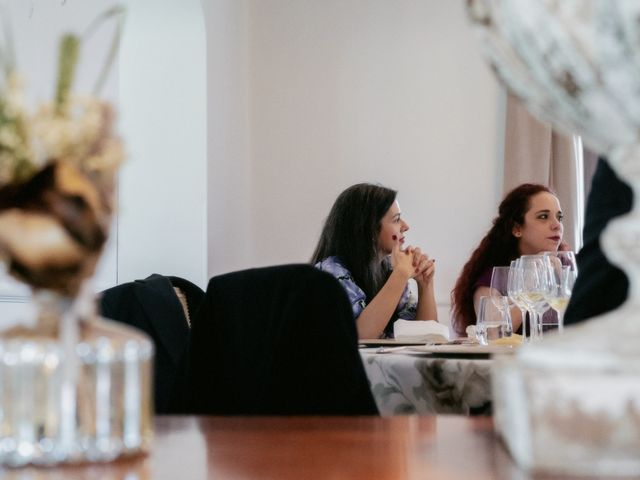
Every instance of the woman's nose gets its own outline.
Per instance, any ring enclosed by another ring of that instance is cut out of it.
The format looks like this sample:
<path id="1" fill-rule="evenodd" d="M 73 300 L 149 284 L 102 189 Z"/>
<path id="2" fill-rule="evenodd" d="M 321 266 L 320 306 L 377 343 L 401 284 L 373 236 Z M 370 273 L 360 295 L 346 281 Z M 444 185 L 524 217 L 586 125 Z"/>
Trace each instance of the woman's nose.
<path id="1" fill-rule="evenodd" d="M 403 233 L 404 231 L 408 231 L 409 230 L 409 226 L 405 221 L 401 222 L 403 223 L 402 229 Z"/>

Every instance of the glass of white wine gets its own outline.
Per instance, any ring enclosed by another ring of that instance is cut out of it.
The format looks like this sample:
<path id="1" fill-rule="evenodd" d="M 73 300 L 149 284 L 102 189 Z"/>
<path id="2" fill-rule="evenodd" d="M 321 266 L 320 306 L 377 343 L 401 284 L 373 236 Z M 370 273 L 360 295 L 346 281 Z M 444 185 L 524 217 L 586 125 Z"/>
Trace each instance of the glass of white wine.
<path id="1" fill-rule="evenodd" d="M 558 328 L 562 332 L 564 313 L 568 305 L 574 284 L 577 277 L 577 269 L 575 256 L 574 252 L 568 251 L 559 251 L 557 252 L 545 252 L 544 257 L 545 261 L 546 277 L 545 297 L 551 308 L 557 312 L 558 320 Z"/>
<path id="2" fill-rule="evenodd" d="M 541 339 L 543 333 L 542 322 L 544 312 L 550 308 L 545 295 L 547 286 L 546 279 L 546 270 L 545 266 L 544 255 L 523 255 L 517 261 L 518 267 L 522 269 L 522 287 L 520 293 L 521 299 L 526 303 L 529 310 L 532 314 L 531 319 L 531 340 Z"/>

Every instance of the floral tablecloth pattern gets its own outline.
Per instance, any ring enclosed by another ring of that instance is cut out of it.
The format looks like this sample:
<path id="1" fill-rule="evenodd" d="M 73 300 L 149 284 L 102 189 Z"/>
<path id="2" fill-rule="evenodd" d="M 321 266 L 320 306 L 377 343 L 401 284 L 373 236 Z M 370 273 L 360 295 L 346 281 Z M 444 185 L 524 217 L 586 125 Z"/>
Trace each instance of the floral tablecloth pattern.
<path id="1" fill-rule="evenodd" d="M 490 413 L 491 405 L 490 359 L 461 358 L 457 357 L 448 358 L 402 353 L 393 353 L 377 354 L 374 349 L 362 349 L 360 352 L 376 403 L 381 415 L 424 414 L 482 414 Z"/>

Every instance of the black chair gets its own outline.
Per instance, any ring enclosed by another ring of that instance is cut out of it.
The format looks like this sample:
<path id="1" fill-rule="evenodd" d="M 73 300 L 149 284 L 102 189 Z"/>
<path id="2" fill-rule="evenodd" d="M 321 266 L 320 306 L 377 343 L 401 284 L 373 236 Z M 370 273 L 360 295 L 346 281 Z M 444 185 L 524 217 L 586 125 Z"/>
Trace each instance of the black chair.
<path id="1" fill-rule="evenodd" d="M 204 297 L 204 292 L 197 286 L 187 280 L 177 277 L 154 274 L 144 279 L 122 284 L 106 290 L 101 294 L 100 305 L 102 315 L 142 330 L 152 338 L 155 347 L 154 370 L 154 402 L 156 414 L 175 413 L 173 409 L 176 386 L 182 381 L 179 377 L 182 373 L 183 359 L 188 344 L 190 331 L 189 319 L 194 318 L 196 310 Z M 186 299 L 186 310 L 173 287 L 177 287 Z"/>
<path id="2" fill-rule="evenodd" d="M 210 280 L 204 300 L 192 326 L 188 364 L 189 413 L 224 415 L 306 415 L 325 414 L 350 415 L 378 413 L 358 351 L 355 323 L 345 292 L 333 277 L 308 265 L 285 265 L 240 271 L 215 277 Z"/>

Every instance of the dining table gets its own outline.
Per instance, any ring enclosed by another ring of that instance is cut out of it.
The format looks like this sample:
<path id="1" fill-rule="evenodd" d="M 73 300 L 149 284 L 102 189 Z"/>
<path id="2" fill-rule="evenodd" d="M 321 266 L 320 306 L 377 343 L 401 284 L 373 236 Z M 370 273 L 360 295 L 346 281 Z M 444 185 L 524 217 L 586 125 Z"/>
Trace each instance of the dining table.
<path id="1" fill-rule="evenodd" d="M 461 414 L 465 415 L 484 414 L 491 414 L 492 405 L 491 384 L 491 368 L 494 354 L 512 354 L 515 350 L 509 347 L 451 346 L 406 345 L 397 347 L 392 343 L 375 346 L 366 343 L 359 350 L 378 410 L 383 416 L 418 414 L 424 415 L 443 414 Z"/>
<path id="2" fill-rule="evenodd" d="M 194 416 L 156 416 L 154 420 L 155 435 L 149 453 L 107 463 L 49 467 L 0 468 L 0 478 L 7 480 L 121 480 L 287 479 L 359 479 L 502 480 L 552 479 L 558 477 L 548 474 L 530 474 L 520 469 L 513 461 L 495 432 L 492 417 L 437 416 L 354 417 L 310 416 L 259 417 L 255 416 L 220 417 Z"/>

